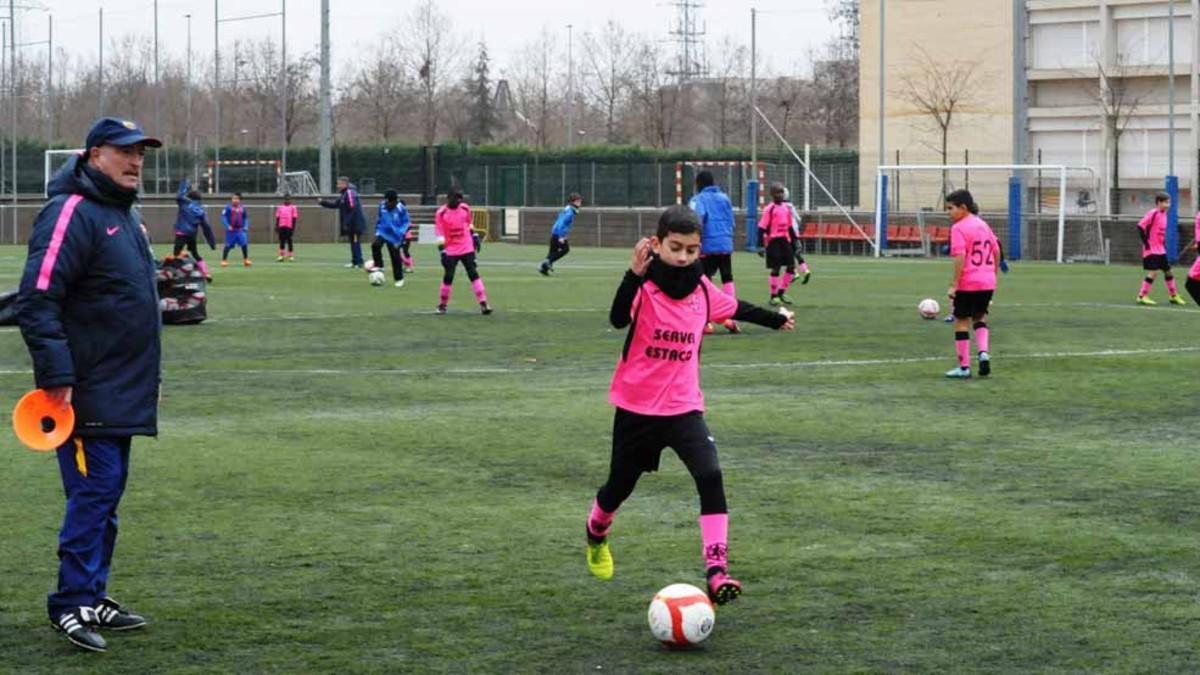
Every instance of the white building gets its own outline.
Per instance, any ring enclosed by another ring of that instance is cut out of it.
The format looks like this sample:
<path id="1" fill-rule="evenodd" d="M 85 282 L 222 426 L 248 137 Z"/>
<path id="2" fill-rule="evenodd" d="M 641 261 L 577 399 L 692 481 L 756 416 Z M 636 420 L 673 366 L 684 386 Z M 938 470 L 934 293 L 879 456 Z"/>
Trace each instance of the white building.
<path id="1" fill-rule="evenodd" d="M 1082 207 L 1107 212 L 1114 186 L 1120 186 L 1118 211 L 1131 213 L 1143 211 L 1170 171 L 1169 1 L 1159 0 L 886 0 L 886 78 L 885 153 L 890 164 L 896 153 L 929 161 L 928 144 L 913 128 L 923 117 L 897 97 L 893 86 L 918 66 L 922 50 L 936 60 L 972 59 L 982 74 L 973 103 L 961 113 L 961 125 L 950 132 L 951 164 L 960 162 L 966 150 L 990 163 L 1084 165 L 1096 171 L 1095 183 L 1082 174 L 1072 177 L 1067 199 L 1074 207 L 1085 190 L 1095 203 Z M 1200 95 L 1200 62 L 1194 49 L 1200 35 L 1200 0 L 1174 1 L 1175 116 L 1174 171 L 1180 182 L 1181 212 L 1194 207 L 1200 151 L 1197 118 Z M 879 0 L 863 0 L 860 114 L 860 179 L 864 204 L 874 204 L 870 192 L 878 162 Z"/>

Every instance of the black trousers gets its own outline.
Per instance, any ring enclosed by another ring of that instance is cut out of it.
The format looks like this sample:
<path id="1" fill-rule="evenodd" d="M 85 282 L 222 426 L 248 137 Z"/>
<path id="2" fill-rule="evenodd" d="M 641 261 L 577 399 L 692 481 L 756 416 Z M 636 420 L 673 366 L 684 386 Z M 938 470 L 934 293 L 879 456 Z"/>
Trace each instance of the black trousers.
<path id="1" fill-rule="evenodd" d="M 383 268 L 382 248 L 386 245 L 390 257 L 394 280 L 398 281 L 403 279 L 404 267 L 400 253 L 400 248 L 396 245 L 387 241 L 381 237 L 376 237 L 371 245 L 371 249 L 374 263 L 377 268 Z"/>
<path id="2" fill-rule="evenodd" d="M 550 239 L 548 256 L 546 258 L 547 263 L 551 266 L 557 261 L 566 256 L 570 250 L 570 246 L 568 240 L 564 238 L 560 238 L 552 235 Z"/>
<path id="3" fill-rule="evenodd" d="M 277 229 L 280 251 L 285 250 L 289 252 L 294 252 L 293 241 L 293 228 L 278 227 Z"/>
<path id="4" fill-rule="evenodd" d="M 642 473 L 657 471 L 662 450 L 670 446 L 687 468 L 697 487 L 702 515 L 726 513 L 727 507 L 716 446 L 701 413 L 697 411 L 673 416 L 653 416 L 643 415 L 617 408 L 614 419 L 612 452 L 608 480 L 597 492 L 597 500 L 601 508 L 609 512 L 615 511 L 632 493 Z"/>
<path id="5" fill-rule="evenodd" d="M 721 283 L 729 283 L 733 281 L 732 267 L 732 254 L 709 254 L 701 258 L 704 272 L 710 278 L 719 272 Z"/>
<path id="6" fill-rule="evenodd" d="M 203 260 L 199 253 L 197 245 L 197 238 L 195 235 L 187 236 L 176 234 L 173 247 L 173 256 L 178 257 L 185 247 L 196 262 L 199 262 Z"/>
<path id="7" fill-rule="evenodd" d="M 1196 303 L 1200 306 L 1200 280 L 1194 279 L 1189 277 L 1185 283 L 1185 287 L 1188 292 Z"/>
<path id="8" fill-rule="evenodd" d="M 474 281 L 479 278 L 476 261 L 476 257 L 474 253 L 470 253 L 460 256 L 452 256 L 443 254 L 442 258 L 442 262 L 444 270 L 443 283 L 449 285 L 453 283 L 456 269 L 459 262 L 461 262 L 470 281 Z"/>

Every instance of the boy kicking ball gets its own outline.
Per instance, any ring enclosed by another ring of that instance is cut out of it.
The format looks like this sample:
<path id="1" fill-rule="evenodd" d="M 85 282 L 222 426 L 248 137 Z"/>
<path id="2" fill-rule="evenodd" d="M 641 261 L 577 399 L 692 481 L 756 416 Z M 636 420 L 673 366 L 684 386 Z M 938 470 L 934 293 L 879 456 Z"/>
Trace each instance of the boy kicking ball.
<path id="1" fill-rule="evenodd" d="M 776 312 L 751 305 L 723 293 L 708 278 L 698 260 L 701 244 L 700 224 L 694 211 L 680 204 L 667 209 L 660 218 L 655 238 L 639 240 L 610 310 L 610 321 L 615 328 L 630 328 L 610 386 L 609 401 L 616 407 L 609 476 L 595 497 L 587 523 L 587 563 L 590 573 L 600 579 L 612 579 L 614 564 L 607 538 L 617 509 L 631 495 L 641 474 L 657 470 L 662 450 L 669 445 L 688 468 L 699 493 L 703 561 L 709 597 L 720 605 L 739 596 L 742 584 L 729 574 L 727 555 L 727 506 L 716 446 L 703 417 L 705 406 L 699 383 L 699 355 L 705 324 L 732 318 L 781 330 L 794 330 L 794 315 L 786 309 Z"/>

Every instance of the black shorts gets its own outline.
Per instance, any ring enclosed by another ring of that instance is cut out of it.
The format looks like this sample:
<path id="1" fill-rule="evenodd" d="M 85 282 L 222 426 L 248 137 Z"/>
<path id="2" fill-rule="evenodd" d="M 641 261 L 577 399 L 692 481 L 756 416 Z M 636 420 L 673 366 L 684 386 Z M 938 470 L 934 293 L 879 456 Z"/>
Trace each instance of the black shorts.
<path id="1" fill-rule="evenodd" d="M 1170 271 L 1170 266 L 1166 254 L 1154 254 L 1143 257 L 1143 269 L 1147 271 Z"/>
<path id="2" fill-rule="evenodd" d="M 956 291 L 953 306 L 953 314 L 956 319 L 968 319 L 988 314 L 989 305 L 994 295 L 994 290 L 984 291 Z"/>
<path id="3" fill-rule="evenodd" d="M 767 269 L 772 269 L 786 267 L 794 265 L 794 252 L 790 241 L 786 238 L 777 238 L 772 240 L 767 244 L 765 257 Z"/>
<path id="4" fill-rule="evenodd" d="M 702 472 L 719 470 L 717 448 L 701 412 L 697 411 L 671 416 L 654 416 L 644 415 L 617 408 L 614 419 L 612 455 L 612 467 L 635 467 L 642 472 L 658 471 L 662 450 L 670 446 L 690 470 L 694 468 Z"/>
<path id="5" fill-rule="evenodd" d="M 703 268 L 705 275 L 711 278 L 719 272 L 722 283 L 733 282 L 732 267 L 732 254 L 727 253 L 723 254 L 708 254 L 701 257 Z"/>

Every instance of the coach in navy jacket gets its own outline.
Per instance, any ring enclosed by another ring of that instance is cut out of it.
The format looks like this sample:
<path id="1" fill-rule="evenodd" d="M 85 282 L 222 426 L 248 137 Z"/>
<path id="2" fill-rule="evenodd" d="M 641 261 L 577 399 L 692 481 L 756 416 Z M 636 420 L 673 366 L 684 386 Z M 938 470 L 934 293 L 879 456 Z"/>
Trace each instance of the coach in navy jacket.
<path id="1" fill-rule="evenodd" d="M 128 476 L 131 436 L 157 434 L 157 405 L 161 371 L 161 325 L 155 279 L 155 261 L 135 207 L 146 146 L 162 146 L 131 121 L 104 118 L 97 121 L 88 135 L 85 153 L 70 159 L 48 184 L 49 199 L 35 221 L 19 291 L 18 321 L 32 360 L 36 386 L 74 406 L 76 421 L 73 437 L 58 449 L 58 462 L 68 500 L 58 550 L 60 561 L 57 590 L 47 598 L 50 620 L 75 646 L 102 652 L 107 646 L 95 629 L 126 629 L 144 626 L 144 619 L 121 608 L 107 593 L 107 579 L 117 532 L 116 510 Z"/>
<path id="2" fill-rule="evenodd" d="M 337 188 L 340 194 L 338 198 L 330 200 L 318 199 L 318 203 L 325 208 L 336 208 L 339 212 L 340 231 L 342 235 L 350 237 L 352 261 L 345 267 L 362 267 L 364 262 L 360 240 L 366 229 L 366 220 L 360 197 L 356 187 L 350 183 L 348 177 L 342 176 L 337 179 Z"/>

